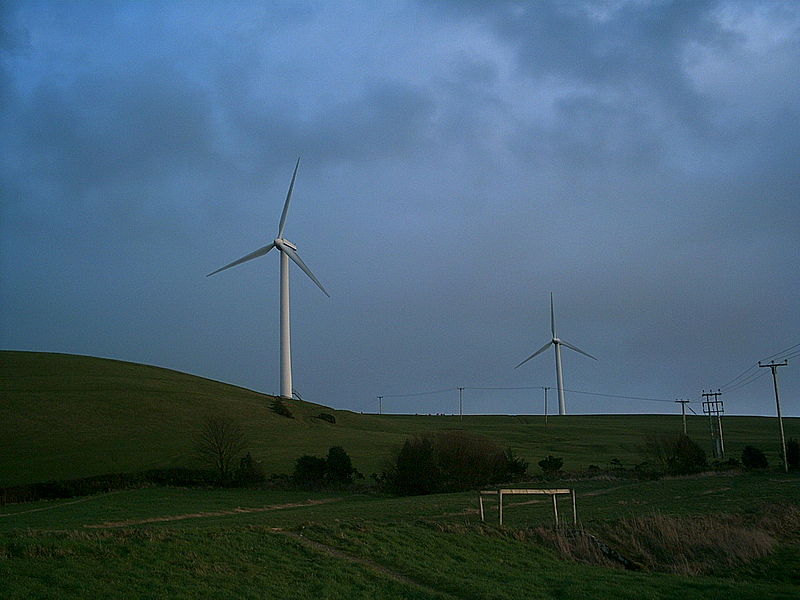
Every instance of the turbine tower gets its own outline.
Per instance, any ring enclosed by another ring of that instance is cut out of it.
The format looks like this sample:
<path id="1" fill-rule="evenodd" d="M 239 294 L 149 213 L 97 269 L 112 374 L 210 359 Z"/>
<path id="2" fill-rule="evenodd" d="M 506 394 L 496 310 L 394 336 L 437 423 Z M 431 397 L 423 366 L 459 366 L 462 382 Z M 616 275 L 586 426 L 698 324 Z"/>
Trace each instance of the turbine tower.
<path id="1" fill-rule="evenodd" d="M 563 376 L 561 357 L 561 345 L 565 346 L 590 358 L 597 360 L 595 357 L 582 350 L 562 339 L 558 338 L 556 332 L 554 312 L 553 295 L 551 291 L 550 298 L 551 326 L 552 339 L 530 356 L 516 366 L 515 368 L 519 367 L 546 350 L 552 345 L 554 346 L 559 404 L 559 415 L 566 415 L 566 409 L 564 393 Z"/>
<path id="2" fill-rule="evenodd" d="M 280 332 L 281 396 L 285 398 L 292 398 L 292 382 L 289 286 L 289 258 L 330 298 L 330 295 L 297 253 L 297 246 L 283 237 L 288 210 L 299 165 L 300 158 L 298 158 L 290 183 L 280 220 L 277 236 L 271 243 L 259 249 L 208 274 L 207 277 L 256 258 L 264 255 L 276 247 L 281 254 L 280 261 Z"/>

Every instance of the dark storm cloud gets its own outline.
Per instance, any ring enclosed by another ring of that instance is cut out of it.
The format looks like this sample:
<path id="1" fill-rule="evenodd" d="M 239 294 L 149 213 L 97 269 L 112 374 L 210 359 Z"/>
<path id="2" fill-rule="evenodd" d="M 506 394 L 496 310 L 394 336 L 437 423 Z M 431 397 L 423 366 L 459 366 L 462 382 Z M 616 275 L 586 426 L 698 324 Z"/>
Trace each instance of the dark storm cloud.
<path id="1" fill-rule="evenodd" d="M 621 2 L 175 4 L 6 4 L 2 10 L 2 101 L 2 346 L 107 355 L 177 368 L 267 391 L 277 388 L 277 260 L 271 255 L 208 280 L 203 275 L 272 239 L 295 158 L 303 155 L 286 233 L 333 295 L 326 299 L 299 273 L 293 275 L 293 349 L 298 389 L 309 399 L 344 408 L 374 409 L 374 396 L 462 385 L 553 385 L 552 355 L 512 368 L 549 336 L 549 292 L 554 291 L 561 335 L 601 359 L 564 357 L 568 388 L 665 398 L 692 395 L 797 340 L 798 253 L 800 158 L 799 10 L 791 3 Z M 532 392 L 474 392 L 470 411 L 529 411 Z M 567 401 L 575 411 L 670 410 L 673 406 L 599 402 L 575 395 Z M 755 384 L 733 399 L 732 412 L 770 412 Z M 436 397 L 392 405 L 395 410 L 440 412 Z M 798 380 L 785 376 L 789 396 Z"/>
<path id="2" fill-rule="evenodd" d="M 65 91 L 49 85 L 36 88 L 29 105 L 20 115 L 23 138 L 31 145 L 24 149 L 37 160 L 35 168 L 43 176 L 50 175 L 81 191 L 91 187 L 121 180 L 133 183 L 147 178 L 158 177 L 190 165 L 195 168 L 206 167 L 211 155 L 211 127 L 208 104 L 202 93 L 183 80 L 182 75 L 154 64 L 131 72 L 80 78 Z"/>
<path id="3" fill-rule="evenodd" d="M 372 82 L 366 85 L 363 95 L 348 101 L 331 107 L 310 119 L 304 119 L 285 110 L 250 105 L 237 107 L 231 121 L 240 138 L 248 141 L 255 155 L 263 156 L 286 157 L 302 147 L 304 153 L 314 156 L 316 161 L 369 160 L 397 156 L 432 142 L 428 137 L 434 104 L 429 95 L 415 86 L 385 82 Z"/>

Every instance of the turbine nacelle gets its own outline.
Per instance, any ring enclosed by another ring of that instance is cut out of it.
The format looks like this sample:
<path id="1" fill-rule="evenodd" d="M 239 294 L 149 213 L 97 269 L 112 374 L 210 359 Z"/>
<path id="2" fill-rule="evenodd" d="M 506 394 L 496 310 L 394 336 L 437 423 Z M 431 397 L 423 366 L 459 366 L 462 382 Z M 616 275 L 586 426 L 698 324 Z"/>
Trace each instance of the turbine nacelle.
<path id="1" fill-rule="evenodd" d="M 279 250 L 284 251 L 284 248 L 287 247 L 295 251 L 298 250 L 297 246 L 293 243 L 285 239 L 280 238 L 276 238 L 273 243 Z"/>

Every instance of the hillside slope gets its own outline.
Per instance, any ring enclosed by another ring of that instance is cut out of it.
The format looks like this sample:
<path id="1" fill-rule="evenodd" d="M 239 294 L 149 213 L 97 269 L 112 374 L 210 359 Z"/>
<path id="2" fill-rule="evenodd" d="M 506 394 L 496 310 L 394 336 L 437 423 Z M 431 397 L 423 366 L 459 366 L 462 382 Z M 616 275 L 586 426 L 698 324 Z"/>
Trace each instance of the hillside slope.
<path id="1" fill-rule="evenodd" d="M 279 416 L 269 408 L 274 397 L 226 384 L 161 368 L 106 359 L 60 354 L 2 351 L 0 358 L 0 486 L 20 483 L 190 464 L 194 439 L 203 420 L 210 415 L 226 415 L 241 423 L 247 434 L 253 455 L 262 457 L 269 471 L 290 471 L 294 460 L 302 453 L 324 453 L 331 444 L 345 444 L 353 434 L 339 423 L 348 421 L 349 413 L 295 400 L 285 401 L 295 415 L 293 419 Z M 336 414 L 337 426 L 315 418 L 321 411 Z"/>
<path id="2" fill-rule="evenodd" d="M 363 415 L 296 400 L 285 401 L 295 416 L 291 419 L 277 415 L 270 408 L 273 397 L 242 388 L 157 367 L 83 356 L 30 352 L 0 351 L 0 486 L 162 467 L 191 465 L 193 441 L 203 420 L 210 415 L 226 415 L 239 422 L 247 433 L 251 454 L 262 461 L 267 473 L 291 472 L 295 460 L 303 454 L 324 455 L 329 447 L 340 444 L 353 458 L 354 466 L 366 475 L 379 470 L 382 464 L 407 436 L 439 429 L 465 429 L 488 436 L 530 461 L 534 473 L 537 461 L 550 453 L 563 458 L 565 470 L 585 469 L 590 463 L 603 467 L 614 457 L 628 467 L 642 460 L 640 448 L 647 435 L 680 432 L 680 415 L 583 415 L 551 417 L 546 427 L 541 416 L 465 416 L 462 422 L 455 416 Z M 778 464 L 777 424 L 774 419 L 759 417 L 725 417 L 725 442 L 730 456 L 738 457 L 744 444 L 754 444 L 766 452 L 771 464 Z M 704 417 L 689 418 L 689 434 L 709 452 L 708 421 Z M 784 419 L 787 437 L 800 437 L 800 419 Z M 336 416 L 335 425 L 316 418 L 323 411 Z"/>

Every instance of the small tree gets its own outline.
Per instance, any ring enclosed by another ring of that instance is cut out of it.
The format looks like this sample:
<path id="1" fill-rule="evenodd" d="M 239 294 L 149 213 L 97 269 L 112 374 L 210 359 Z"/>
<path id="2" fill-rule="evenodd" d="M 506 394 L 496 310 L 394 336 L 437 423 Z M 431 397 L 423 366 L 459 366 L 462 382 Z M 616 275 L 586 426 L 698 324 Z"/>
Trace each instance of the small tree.
<path id="1" fill-rule="evenodd" d="M 217 473 L 218 482 L 223 484 L 231 481 L 234 469 L 241 455 L 247 446 L 245 435 L 240 425 L 228 417 L 220 415 L 215 415 L 207 418 L 203 423 L 196 437 L 195 448 L 196 455 L 201 462 L 210 467 Z"/>
<path id="2" fill-rule="evenodd" d="M 743 466 L 748 469 L 763 469 L 767 468 L 768 464 L 766 457 L 762 451 L 755 447 L 748 445 L 742 451 L 741 461 Z"/>
<path id="3" fill-rule="evenodd" d="M 417 495 L 435 493 L 439 484 L 439 470 L 434 455 L 433 440 L 429 437 L 425 436 L 407 439 L 398 453 L 397 457 L 385 474 L 385 478 L 389 483 L 394 492 L 403 495 Z"/>
<path id="4" fill-rule="evenodd" d="M 512 482 L 521 480 L 526 476 L 529 465 L 528 461 L 521 457 L 515 455 L 509 447 L 497 457 L 493 476 L 490 483 Z"/>
<path id="5" fill-rule="evenodd" d="M 347 484 L 353 482 L 353 477 L 356 472 L 352 465 L 351 458 L 341 446 L 335 446 L 330 448 L 327 456 L 326 463 L 325 477 L 328 482 L 339 484 Z"/>
<path id="6" fill-rule="evenodd" d="M 548 455 L 546 458 L 538 462 L 539 467 L 540 467 L 546 476 L 553 476 L 557 474 L 561 469 L 563 465 L 563 459 L 554 457 L 552 455 Z"/>

